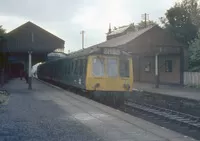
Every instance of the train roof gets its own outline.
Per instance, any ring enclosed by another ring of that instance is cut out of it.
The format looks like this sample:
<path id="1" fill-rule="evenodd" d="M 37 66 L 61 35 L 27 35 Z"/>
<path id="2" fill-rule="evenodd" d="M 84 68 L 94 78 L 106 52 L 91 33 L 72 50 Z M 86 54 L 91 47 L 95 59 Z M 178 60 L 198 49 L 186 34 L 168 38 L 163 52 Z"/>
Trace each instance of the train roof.
<path id="1" fill-rule="evenodd" d="M 50 61 L 59 59 L 67 57 L 67 54 L 66 54 L 62 52 L 52 52 L 48 54 L 47 57 L 47 61 Z"/>
<path id="2" fill-rule="evenodd" d="M 93 54 L 97 54 L 100 53 L 101 54 L 103 49 L 108 48 L 106 47 L 101 47 L 97 45 L 96 45 L 83 49 L 77 51 L 69 54 L 68 55 L 67 57 L 71 58 L 75 57 L 86 56 Z M 120 50 L 121 54 L 121 55 L 130 56 L 130 54 L 118 48 L 114 48 Z"/>

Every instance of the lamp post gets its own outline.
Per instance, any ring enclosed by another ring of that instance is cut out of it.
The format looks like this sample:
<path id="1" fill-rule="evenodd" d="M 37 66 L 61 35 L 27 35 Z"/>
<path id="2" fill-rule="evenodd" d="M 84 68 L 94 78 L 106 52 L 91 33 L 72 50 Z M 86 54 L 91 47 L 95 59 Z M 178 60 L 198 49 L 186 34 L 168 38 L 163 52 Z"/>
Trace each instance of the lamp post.
<path id="1" fill-rule="evenodd" d="M 158 88 L 159 88 L 159 65 L 158 58 L 159 54 L 157 53 L 155 56 L 155 71 L 156 83 L 155 87 Z"/>
<path id="2" fill-rule="evenodd" d="M 84 49 L 84 37 L 85 31 L 83 29 L 80 34 L 82 34 L 82 49 Z"/>
<path id="3" fill-rule="evenodd" d="M 32 66 L 31 68 L 32 64 L 32 58 L 31 54 L 32 56 L 32 51 L 28 51 L 29 57 L 29 64 L 28 77 L 28 85 L 29 83 L 28 88 L 30 91 L 32 88 L 32 77 L 31 70 Z"/>
<path id="4" fill-rule="evenodd" d="M 31 48 L 28 52 L 29 59 L 29 63 L 27 64 L 29 64 L 28 71 L 28 89 L 31 90 L 32 90 L 32 71 L 31 73 L 32 67 L 32 46 L 34 42 L 34 35 L 32 31 L 31 34 L 31 41 L 32 45 L 31 43 Z"/>

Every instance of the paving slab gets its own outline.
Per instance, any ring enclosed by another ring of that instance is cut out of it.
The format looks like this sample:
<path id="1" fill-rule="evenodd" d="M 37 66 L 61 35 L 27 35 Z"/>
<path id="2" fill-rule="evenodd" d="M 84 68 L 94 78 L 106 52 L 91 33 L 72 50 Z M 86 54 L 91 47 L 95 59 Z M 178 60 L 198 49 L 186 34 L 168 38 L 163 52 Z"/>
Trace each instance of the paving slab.
<path id="1" fill-rule="evenodd" d="M 37 87 L 35 81 L 33 84 L 34 89 L 31 91 L 27 89 L 28 85 L 23 81 L 17 80 L 13 80 L 8 84 L 4 87 L 10 92 L 10 98 L 6 105 L 0 105 L 0 141 L 69 141 L 99 141 L 104 139 L 93 132 L 91 129 L 80 122 L 69 113 L 65 111 L 58 105 L 54 102 L 49 94 L 57 94 L 53 89 L 45 93 L 45 89 L 42 87 L 46 85 L 41 85 L 41 87 Z M 64 119 L 60 117 L 65 117 Z"/>
<path id="2" fill-rule="evenodd" d="M 38 140 L 83 140 L 95 140 L 118 141 L 165 141 L 186 140 L 190 141 L 195 139 L 193 139 L 167 129 L 161 127 L 141 119 L 132 116 L 99 103 L 64 90 L 60 88 L 42 82 L 35 79 L 33 81 L 33 90 L 28 90 L 25 82 L 17 79 L 12 81 L 4 87 L 11 92 L 10 99 L 7 106 L 4 107 L 4 113 L 0 117 L 0 122 L 4 124 L 0 124 L 0 133 L 4 138 L 9 137 L 13 140 L 23 140 L 24 139 L 29 140 L 33 139 Z"/>
<path id="3" fill-rule="evenodd" d="M 195 100 L 199 100 L 200 102 L 200 89 L 191 88 L 187 88 L 179 86 L 162 85 L 161 84 L 159 88 L 155 88 L 155 84 L 145 83 L 143 83 L 135 82 L 133 87 L 133 91 L 141 91 L 153 93 L 158 94 L 173 96 L 178 97 L 190 99 Z"/>

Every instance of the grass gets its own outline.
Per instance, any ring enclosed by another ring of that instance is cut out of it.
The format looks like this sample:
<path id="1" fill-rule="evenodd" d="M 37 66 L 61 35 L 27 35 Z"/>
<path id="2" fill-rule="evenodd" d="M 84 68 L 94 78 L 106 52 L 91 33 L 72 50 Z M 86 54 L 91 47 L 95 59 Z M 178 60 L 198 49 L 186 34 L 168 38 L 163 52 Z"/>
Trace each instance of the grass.
<path id="1" fill-rule="evenodd" d="M 187 85 L 184 87 L 189 88 L 193 88 L 200 89 L 200 85 Z"/>

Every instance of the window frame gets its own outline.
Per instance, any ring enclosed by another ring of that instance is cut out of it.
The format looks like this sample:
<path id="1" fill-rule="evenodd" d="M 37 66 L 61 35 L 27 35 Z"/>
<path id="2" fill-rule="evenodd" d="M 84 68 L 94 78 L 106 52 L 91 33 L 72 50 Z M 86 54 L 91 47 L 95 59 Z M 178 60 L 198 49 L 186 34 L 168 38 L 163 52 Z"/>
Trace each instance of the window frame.
<path id="1" fill-rule="evenodd" d="M 92 71 L 92 76 L 97 78 L 101 78 L 106 76 L 106 65 L 105 67 L 106 63 L 106 58 L 105 57 L 101 58 L 105 61 L 104 62 L 102 66 L 103 66 L 103 75 L 99 76 L 95 75 L 94 72 L 93 65 L 94 67 L 93 63 L 94 65 L 94 59 L 99 59 L 99 57 L 98 56 L 94 56 L 93 55 L 92 60 L 91 64 L 92 62 L 91 68 L 92 66 L 91 70 L 92 69 L 91 73 Z M 86 69 L 86 68 L 85 67 L 85 69 Z"/>
<path id="2" fill-rule="evenodd" d="M 69 61 L 67 64 L 67 75 L 69 75 L 70 74 L 71 66 Z"/>
<path id="3" fill-rule="evenodd" d="M 71 60 L 71 64 L 69 65 L 71 65 L 70 70 L 71 70 L 71 74 L 74 74 L 74 60 Z"/>
<path id="4" fill-rule="evenodd" d="M 75 64 L 74 73 L 75 75 L 79 75 L 79 60 L 77 60 L 79 59 L 75 60 Z"/>
<path id="5" fill-rule="evenodd" d="M 129 78 L 130 76 L 130 62 L 129 58 L 123 58 L 119 59 L 119 76 L 122 78 Z M 127 61 L 128 67 L 127 71 L 128 69 L 128 76 L 122 76 L 121 73 L 121 68 L 120 70 L 121 65 L 121 61 Z"/>
<path id="6" fill-rule="evenodd" d="M 79 75 L 82 76 L 83 74 L 83 65 L 84 67 L 83 63 L 83 59 L 80 59 L 79 62 Z"/>
<path id="7" fill-rule="evenodd" d="M 87 67 L 87 59 L 84 58 L 83 61 L 83 75 L 86 75 Z"/>
<path id="8" fill-rule="evenodd" d="M 151 62 L 149 62 L 145 64 L 144 68 L 144 72 L 148 73 L 151 72 Z M 148 66 L 149 68 L 149 70 L 145 70 L 147 69 Z"/>
<path id="9" fill-rule="evenodd" d="M 120 76 L 119 72 L 120 74 L 119 69 L 119 58 L 117 57 L 108 56 L 106 57 L 106 61 L 105 65 L 106 65 L 105 69 L 105 73 L 107 77 L 112 78 L 116 78 Z M 115 76 L 109 76 L 108 71 L 109 73 L 108 68 L 108 61 L 109 59 L 113 59 L 117 61 L 116 62 L 117 68 L 116 66 L 117 71 L 117 75 Z"/>

